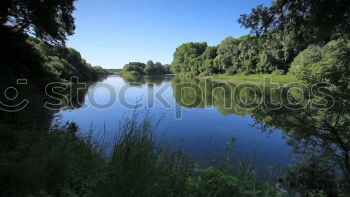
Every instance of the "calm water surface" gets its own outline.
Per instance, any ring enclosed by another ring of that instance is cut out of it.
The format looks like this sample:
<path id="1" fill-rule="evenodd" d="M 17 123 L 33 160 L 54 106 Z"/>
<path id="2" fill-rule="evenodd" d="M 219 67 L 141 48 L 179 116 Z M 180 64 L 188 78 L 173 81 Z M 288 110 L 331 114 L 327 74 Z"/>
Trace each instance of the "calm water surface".
<path id="1" fill-rule="evenodd" d="M 210 92 L 205 95 L 196 95 L 194 91 L 189 88 L 182 88 L 188 86 L 201 87 L 202 81 L 194 80 L 189 81 L 176 79 L 172 77 L 143 77 L 124 79 L 119 76 L 110 76 L 102 81 L 97 83 L 90 87 L 85 97 L 83 106 L 77 109 L 63 109 L 59 112 L 60 118 L 64 121 L 73 121 L 77 123 L 82 134 L 87 134 L 89 130 L 93 130 L 95 135 L 102 131 L 106 131 L 106 139 L 111 142 L 114 138 L 115 134 L 118 130 L 119 121 L 124 117 L 133 114 L 133 109 L 125 105 L 125 101 L 129 104 L 136 104 L 138 101 L 145 106 L 139 111 L 145 111 L 145 108 L 149 108 L 151 115 L 156 119 L 163 118 L 158 127 L 158 134 L 169 139 L 176 139 L 182 149 L 189 151 L 193 158 L 200 161 L 207 155 L 211 155 L 215 153 L 221 154 L 225 153 L 229 141 L 232 137 L 236 137 L 236 145 L 233 151 L 236 158 L 242 159 L 253 163 L 259 168 L 266 169 L 272 165 L 279 165 L 284 166 L 291 162 L 291 157 L 290 155 L 291 147 L 286 144 L 282 131 L 276 131 L 270 134 L 262 131 L 256 126 L 253 125 L 255 122 L 248 110 L 238 109 L 236 105 L 228 108 L 219 100 L 225 97 L 219 94 L 221 93 Z M 156 95 L 158 92 L 167 104 L 158 99 L 153 103 L 152 95 Z M 205 97 L 209 97 L 215 101 L 201 101 Z"/>

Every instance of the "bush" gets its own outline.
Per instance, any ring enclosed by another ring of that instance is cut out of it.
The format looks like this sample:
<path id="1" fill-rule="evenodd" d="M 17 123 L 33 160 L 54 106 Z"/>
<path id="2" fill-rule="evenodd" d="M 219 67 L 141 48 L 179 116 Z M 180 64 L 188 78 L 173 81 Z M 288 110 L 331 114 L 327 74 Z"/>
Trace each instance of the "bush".
<path id="1" fill-rule="evenodd" d="M 273 187 L 268 184 L 263 184 L 257 181 L 255 173 L 253 169 L 249 168 L 242 163 L 236 168 L 229 168 L 230 165 L 221 167 L 208 167 L 203 169 L 199 168 L 195 169 L 197 175 L 187 178 L 187 190 L 186 195 L 189 196 L 252 196 L 278 196 L 282 193 L 278 191 L 278 187 Z M 233 173 L 238 174 L 233 177 Z M 234 170 L 235 172 L 231 171 Z"/>
<path id="2" fill-rule="evenodd" d="M 337 86 L 345 85 L 346 86 L 348 82 L 347 80 L 350 76 L 350 41 L 346 39 L 337 39 L 339 40 L 334 40 L 322 47 L 316 45 L 312 45 L 298 55 L 291 64 L 290 73 L 294 74 L 297 78 L 302 80 L 310 84 L 321 82 L 325 82 L 333 84 Z"/>

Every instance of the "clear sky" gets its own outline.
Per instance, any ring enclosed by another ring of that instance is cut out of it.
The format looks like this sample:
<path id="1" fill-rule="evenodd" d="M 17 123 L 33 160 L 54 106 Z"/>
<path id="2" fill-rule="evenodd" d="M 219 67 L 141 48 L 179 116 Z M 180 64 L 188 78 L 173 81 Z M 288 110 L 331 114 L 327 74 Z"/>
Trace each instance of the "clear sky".
<path id="1" fill-rule="evenodd" d="M 173 54 L 176 48 L 183 43 L 190 42 L 206 42 L 210 45 L 217 45 L 225 38 L 229 36 L 238 37 L 248 33 L 249 31 L 239 26 L 237 20 L 241 14 L 250 12 L 251 8 L 255 7 L 260 4 L 270 5 L 271 0 L 78 0 L 74 14 L 76 27 L 75 34 L 68 39 L 67 46 L 77 49 L 88 62 L 94 65 L 99 65 L 105 68 L 121 68 L 129 62 L 134 61 L 146 62 L 148 60 L 159 61 L 163 63 L 171 63 Z"/>

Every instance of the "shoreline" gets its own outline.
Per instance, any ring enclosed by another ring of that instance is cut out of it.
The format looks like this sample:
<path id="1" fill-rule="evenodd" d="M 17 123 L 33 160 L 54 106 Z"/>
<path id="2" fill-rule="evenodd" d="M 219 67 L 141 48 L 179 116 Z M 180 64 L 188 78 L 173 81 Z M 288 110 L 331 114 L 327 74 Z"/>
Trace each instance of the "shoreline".
<path id="1" fill-rule="evenodd" d="M 295 76 L 291 75 L 282 75 L 264 74 L 244 75 L 235 75 L 229 76 L 231 75 L 219 74 L 221 75 L 203 76 L 195 76 L 201 79 L 209 79 L 213 81 L 224 83 L 253 83 L 264 84 L 266 79 L 268 80 L 267 83 L 274 83 L 278 84 L 283 85 L 291 83 L 300 83 L 300 82 Z"/>

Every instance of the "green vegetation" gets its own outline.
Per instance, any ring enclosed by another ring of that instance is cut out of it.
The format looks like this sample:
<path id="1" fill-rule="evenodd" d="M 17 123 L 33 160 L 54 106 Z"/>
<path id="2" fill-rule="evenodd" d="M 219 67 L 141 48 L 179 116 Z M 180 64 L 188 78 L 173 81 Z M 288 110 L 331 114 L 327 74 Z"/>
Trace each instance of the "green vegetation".
<path id="1" fill-rule="evenodd" d="M 203 42 L 204 43 L 196 43 L 190 42 L 192 43 L 187 43 L 182 45 L 178 48 L 177 48 L 175 54 L 174 52 L 173 68 L 172 68 L 175 73 L 186 73 L 191 72 L 197 74 L 204 67 L 204 63 L 206 62 L 209 70 L 213 66 L 211 66 L 209 61 L 211 57 L 212 56 L 216 56 L 216 49 L 214 48 L 208 48 L 207 50 L 207 44 Z"/>
<path id="2" fill-rule="evenodd" d="M 255 125 L 263 131 L 270 133 L 277 129 L 283 132 L 289 145 L 293 148 L 292 152 L 296 157 L 294 162 L 284 169 L 284 177 L 281 177 L 280 182 L 290 193 L 294 190 L 307 196 L 317 193 L 323 193 L 323 196 L 341 196 L 349 193 L 350 175 L 350 147 L 348 142 L 350 128 L 349 123 L 350 119 L 349 104 L 349 88 L 348 83 L 349 73 L 341 71 L 333 76 L 327 75 L 329 73 L 326 69 L 323 73 L 313 73 L 328 77 L 323 79 L 329 82 L 315 84 L 311 81 L 303 81 L 303 85 L 292 84 L 267 86 L 255 84 L 251 82 L 245 83 L 224 83 L 211 80 L 176 76 L 173 80 L 174 97 L 177 103 L 187 108 L 195 109 L 215 106 L 216 110 L 224 115 L 239 115 L 244 116 L 249 115 L 255 119 Z M 339 63 L 347 60 L 343 57 L 331 55 Z M 337 46 L 338 50 L 332 50 L 336 54 L 341 51 L 347 54 L 346 50 Z M 339 42 L 346 47 L 347 43 Z M 295 90 L 294 86 L 300 88 Z"/>
<path id="3" fill-rule="evenodd" d="M 278 128 L 287 132 L 289 137 L 289 144 L 292 144 L 295 152 L 301 155 L 299 162 L 297 162 L 295 168 L 291 168 L 287 175 L 291 181 L 299 187 L 310 190 L 322 190 L 326 192 L 328 196 L 335 196 L 337 192 L 334 189 L 340 187 L 342 191 L 349 194 L 350 182 L 350 127 L 349 94 L 350 74 L 349 69 L 350 61 L 349 57 L 350 53 L 350 41 L 347 39 L 339 39 L 331 41 L 325 45 L 312 45 L 298 55 L 292 63 L 290 71 L 299 79 L 304 82 L 305 86 L 302 90 L 304 96 L 299 98 L 289 95 L 290 99 L 295 101 L 284 107 L 277 109 L 272 109 L 268 107 L 274 105 L 268 101 L 268 105 L 262 106 L 256 110 L 254 117 L 266 129 L 273 127 Z M 297 103 L 302 99 L 307 100 L 309 104 Z"/>
<path id="4" fill-rule="evenodd" d="M 212 75 L 214 76 L 204 77 L 210 79 L 217 81 L 226 82 L 240 83 L 245 82 L 253 82 L 259 84 L 260 84 L 264 83 L 266 79 L 267 79 L 273 83 L 285 84 L 297 82 L 299 81 L 295 76 L 290 74 L 286 75 L 265 74 L 242 75 L 233 75 L 233 76 L 222 74 Z"/>
<path id="5" fill-rule="evenodd" d="M 224 115 L 231 115 L 231 114 L 243 116 L 253 114 L 253 109 L 257 106 L 256 103 L 260 103 L 264 99 L 261 90 L 259 91 L 260 86 L 253 84 L 223 83 L 207 79 L 201 79 L 189 77 L 184 77 L 176 76 L 174 79 L 172 84 L 174 92 L 174 97 L 177 103 L 187 108 L 205 108 L 211 106 L 215 106 L 220 113 Z M 278 95 L 279 91 L 274 91 L 273 93 L 279 98 Z M 245 104 L 250 103 L 252 104 Z"/>
<path id="6" fill-rule="evenodd" d="M 1 24 L 0 29 L 1 36 L 0 41 L 4 50 L 2 50 L 2 65 L 0 69 L 1 90 L 6 87 L 12 86 L 16 83 L 16 79 L 27 79 L 33 88 L 32 92 L 41 91 L 50 82 L 68 80 L 73 76 L 78 76 L 80 81 L 85 81 L 96 80 L 99 75 L 107 73 L 100 67 L 93 67 L 85 61 L 77 50 L 64 47 L 66 37 L 73 34 L 75 29 L 74 20 L 72 13 L 74 10 L 74 0 L 54 1 L 56 2 L 34 0 L 34 1 L 6 1 L 1 4 L 0 20 Z M 34 35 L 37 38 L 33 38 L 28 35 Z"/>
<path id="7" fill-rule="evenodd" d="M 152 60 L 149 60 L 146 64 L 138 62 L 130 62 L 129 64 L 125 65 L 120 73 L 123 75 L 158 75 L 171 74 L 171 66 L 169 65 L 163 65 L 159 62 L 154 63 Z"/>
<path id="8" fill-rule="evenodd" d="M 307 82 L 308 84 L 325 82 L 323 83 L 331 83 L 337 87 L 342 88 L 347 86 L 349 82 L 350 62 L 350 39 L 339 39 L 330 42 L 323 46 L 312 45 L 298 55 L 295 59 L 291 65 L 290 73 L 291 72 L 300 79 Z M 346 91 L 344 88 L 340 91 Z"/>
<path id="9" fill-rule="evenodd" d="M 49 111 L 43 107 L 45 102 L 49 100 L 44 91 L 46 85 L 51 82 L 67 82 L 73 76 L 79 77 L 79 81 L 86 81 L 97 80 L 100 75 L 107 74 L 101 67 L 93 67 L 85 61 L 77 51 L 64 46 L 66 36 L 74 34 L 74 20 L 72 13 L 74 9 L 73 0 L 53 1 L 7 1 L 1 2 L 0 23 L 0 37 L 2 57 L 0 71 L 0 98 L 3 105 L 8 105 L 27 99 L 31 101 L 29 106 L 19 112 L 10 112 L 0 110 L 0 196 L 48 196 L 43 189 L 47 189 L 54 196 L 69 196 L 74 184 L 74 190 L 83 191 L 89 178 L 94 174 L 98 160 L 98 153 L 89 146 L 88 140 L 75 136 L 74 124 L 66 125 L 59 128 L 50 128 L 52 118 L 55 111 Z M 4 93 L 7 87 L 17 87 L 19 94 L 16 100 L 6 99 Z M 20 86 L 16 85 L 17 79 L 26 79 L 28 84 Z"/>
<path id="10" fill-rule="evenodd" d="M 0 121 L 2 125 L 12 129 L 14 133 L 25 128 L 29 130 L 47 128 L 54 112 L 44 109 L 44 103 L 50 99 L 46 96 L 45 87 L 52 82 L 62 82 L 66 83 L 72 76 L 77 76 L 79 81 L 88 81 L 97 80 L 100 75 L 104 75 L 107 73 L 100 67 L 93 67 L 84 60 L 78 51 L 63 46 L 67 36 L 73 34 L 74 26 L 74 21 L 71 15 L 74 8 L 72 0 L 66 0 L 64 1 L 51 2 L 45 1 L 5 1 L 1 6 L 0 19 L 0 41 L 2 44 L 2 57 L 0 71 L 0 98 L 3 105 L 8 105 L 27 99 L 31 100 L 31 104 L 26 109 L 19 112 L 8 113 L 2 110 L 0 112 Z M 10 100 L 5 98 L 4 91 L 9 87 L 15 87 L 19 88 L 20 93 L 17 100 Z M 27 85 L 17 85 L 17 79 L 27 79 Z M 34 38 L 28 35 L 36 36 Z"/>
<path id="11" fill-rule="evenodd" d="M 73 34 L 75 29 L 74 20 L 72 14 L 75 9 L 74 4 L 75 0 L 49 1 L 33 0 L 29 1 L 21 0 L 16 1 L 8 0 L 4 0 L 0 8 L 0 22 L 2 27 L 6 26 L 6 27 L 10 28 L 13 33 L 17 33 L 17 35 L 24 33 L 29 33 L 44 41 L 57 45 L 63 46 L 68 36 Z M 11 45 L 2 45 L 6 47 Z"/>
<path id="12" fill-rule="evenodd" d="M 241 74 L 245 75 L 252 74 L 270 73 L 275 72 L 285 73 L 288 69 L 281 61 L 273 60 L 273 56 L 266 53 L 272 51 L 268 48 L 268 44 L 264 43 L 266 39 L 259 38 L 251 36 L 244 36 L 236 40 L 234 37 L 229 37 L 222 41 L 221 44 L 216 47 L 208 47 L 206 43 L 186 43 L 177 48 L 174 54 L 173 67 L 173 72 L 178 73 L 190 72 L 196 75 L 203 75 L 208 76 L 216 74 L 225 74 L 230 75 Z"/>
<path id="13" fill-rule="evenodd" d="M 47 72 L 58 81 L 62 79 L 65 80 L 70 80 L 71 77 L 74 76 L 78 77 L 80 81 L 90 81 L 97 80 L 99 76 L 106 75 L 109 73 L 100 66 L 96 66 L 94 67 L 81 57 L 80 53 L 74 49 L 70 48 L 59 48 L 33 39 L 29 39 L 31 40 L 30 44 L 32 44 L 37 51 L 37 52 L 43 59 L 43 66 L 46 71 Z"/>
<path id="14" fill-rule="evenodd" d="M 206 43 L 202 42 L 194 43 L 186 43 L 177 48 L 174 54 L 173 65 L 173 73 L 187 73 L 191 72 L 194 75 L 201 75 L 210 76 L 216 74 L 223 74 L 232 75 L 241 74 L 245 75 L 250 74 L 257 74 L 276 73 L 283 74 L 289 71 L 290 65 L 296 56 L 310 45 L 323 45 L 328 42 L 342 38 L 347 38 L 350 27 L 349 16 L 348 18 L 350 3 L 345 0 L 336 1 L 328 0 L 317 2 L 309 0 L 296 1 L 292 0 L 278 0 L 273 2 L 270 7 L 259 6 L 253 9 L 250 14 L 243 14 L 238 21 L 243 27 L 251 29 L 251 34 L 237 38 L 229 37 L 223 40 L 218 46 L 208 47 Z"/>
<path id="15" fill-rule="evenodd" d="M 111 154 L 108 158 L 103 153 L 104 148 L 103 139 L 95 139 L 91 136 L 81 136 L 77 134 L 78 128 L 74 123 L 51 127 L 50 132 L 40 131 L 35 132 L 22 130 L 17 136 L 9 130 L 6 136 L 15 138 L 17 143 L 0 143 L 1 150 L 5 150 L 0 157 L 2 163 L 0 185 L 0 196 L 165 196 L 201 196 L 205 195 L 214 196 L 279 196 L 279 187 L 264 183 L 258 182 L 253 169 L 243 164 L 236 166 L 229 165 L 227 158 L 224 163 L 215 167 L 201 167 L 172 146 L 157 142 L 154 135 L 155 127 L 154 121 L 147 115 L 142 120 L 135 112 L 132 117 L 124 119 L 120 124 L 120 129 Z"/>

